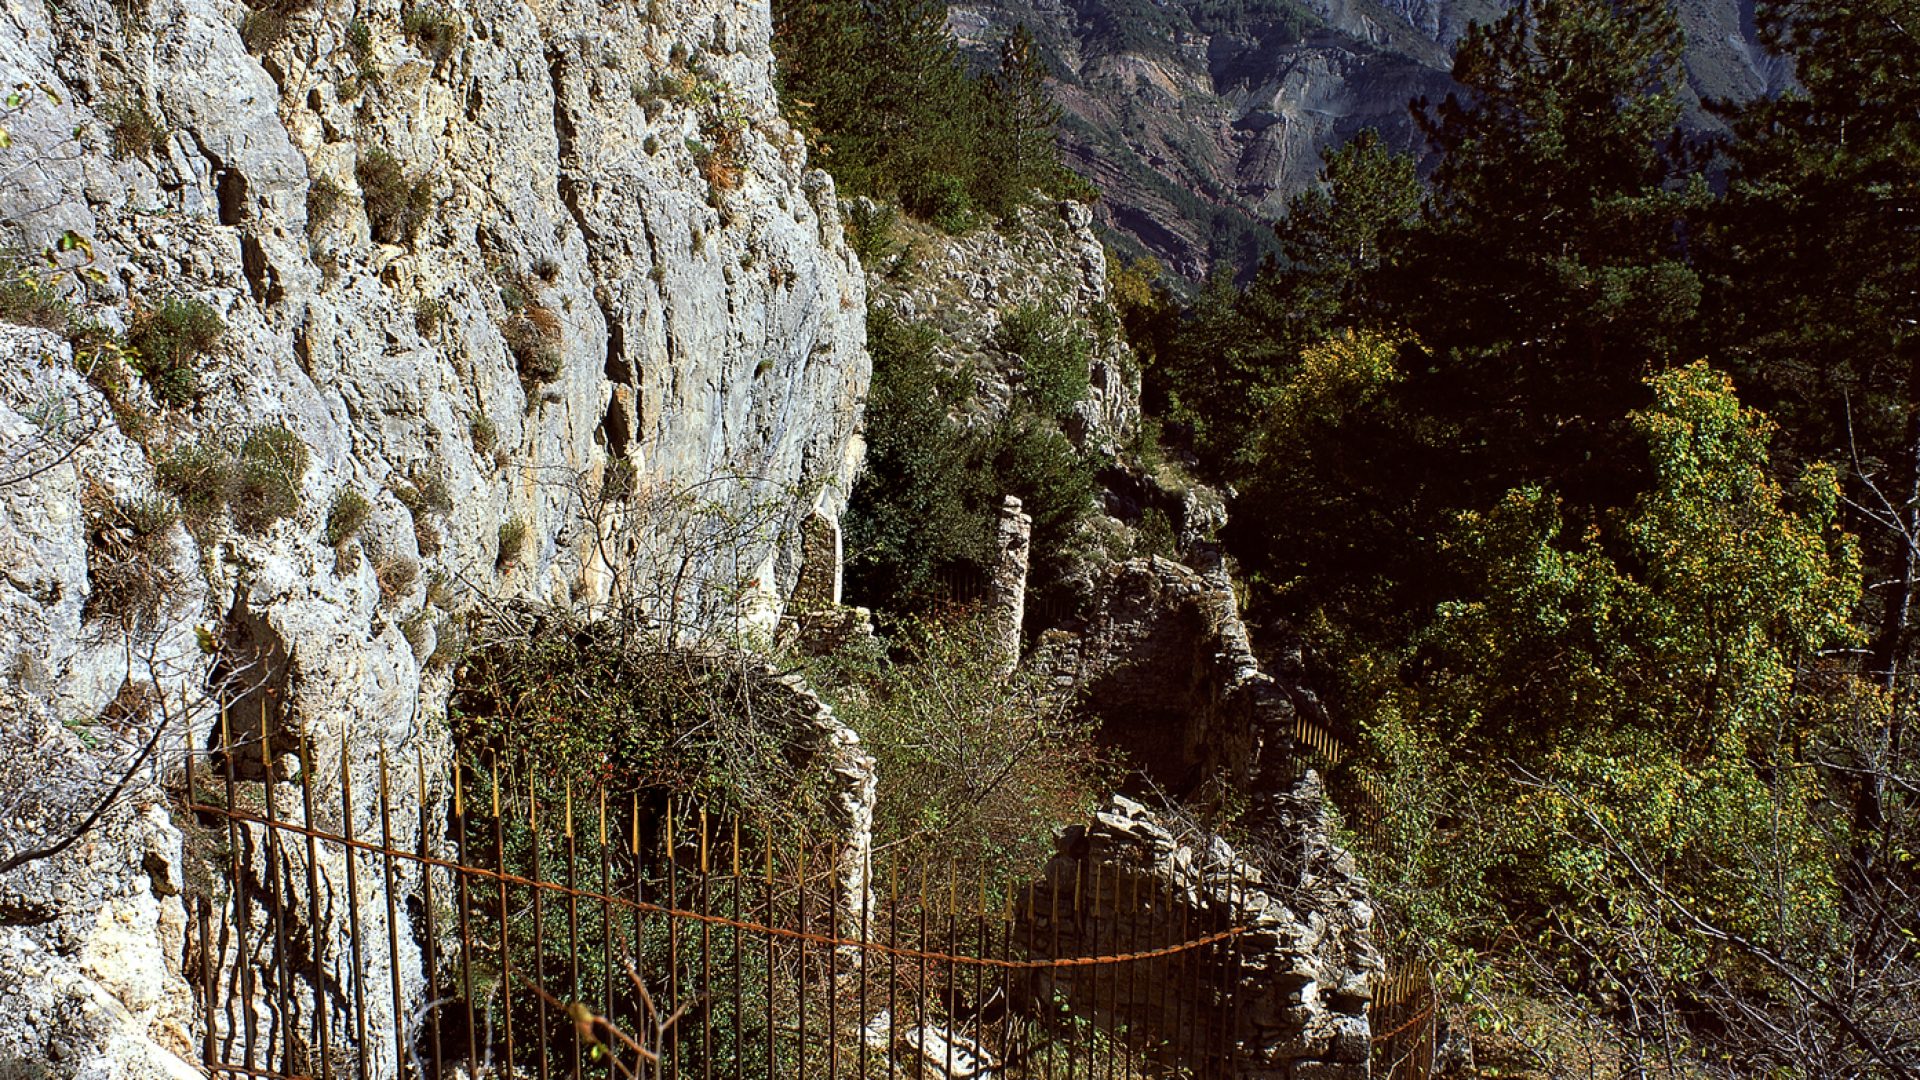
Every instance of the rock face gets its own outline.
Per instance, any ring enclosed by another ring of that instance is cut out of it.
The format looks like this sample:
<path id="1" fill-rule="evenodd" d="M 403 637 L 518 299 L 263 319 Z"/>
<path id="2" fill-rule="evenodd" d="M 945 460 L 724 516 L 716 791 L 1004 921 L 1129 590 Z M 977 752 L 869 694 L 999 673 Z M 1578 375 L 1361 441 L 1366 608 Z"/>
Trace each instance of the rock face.
<path id="1" fill-rule="evenodd" d="M 1298 720 L 1292 699 L 1254 659 L 1230 580 L 1217 562 L 1207 574 L 1160 557 L 1115 563 L 1098 580 L 1090 612 L 1078 632 L 1056 632 L 1044 638 L 1032 661 L 1078 693 L 1078 706 L 1099 721 L 1101 740 L 1119 750 L 1167 793 L 1182 798 L 1215 779 L 1242 791 L 1264 790 L 1269 759 L 1286 757 Z"/>
<path id="2" fill-rule="evenodd" d="M 1031 923 L 1024 931 L 1044 955 L 1089 956 L 1154 950 L 1237 929 L 1233 937 L 1164 960 L 1048 969 L 1032 989 L 1042 1000 L 1054 1000 L 1103 1030 L 1132 1032 L 1137 1047 L 1167 1064 L 1214 1076 L 1359 1080 L 1369 1073 L 1371 981 L 1385 970 L 1369 939 L 1373 913 L 1351 857 L 1333 846 L 1318 780 L 1310 775 L 1265 807 L 1270 835 L 1288 837 L 1286 845 L 1269 850 L 1237 851 L 1227 842 L 1151 812 L 1139 803 L 1116 796 L 1090 826 L 1067 829 L 1042 877 L 1017 909 Z"/>
<path id="3" fill-rule="evenodd" d="M 1000 347 L 999 334 L 1006 315 L 1029 305 L 1052 317 L 1088 344 L 1088 395 L 1076 405 L 1076 421 L 1067 433 L 1082 445 L 1109 454 L 1127 438 L 1139 421 L 1139 367 L 1118 326 L 1107 297 L 1107 254 L 1093 228 L 1094 212 L 1083 204 L 1067 201 L 1019 209 L 1011 221 L 956 237 L 911 222 L 898 225 L 901 236 L 894 251 L 869 260 L 868 287 L 873 306 L 908 321 L 923 321 L 939 333 L 939 356 L 947 368 L 974 374 L 976 418 L 990 421 L 1004 415 L 1021 372 L 1019 359 Z"/>
<path id="4" fill-rule="evenodd" d="M 951 5 L 950 25 L 964 44 L 988 57 L 1005 31 L 1022 22 L 1034 30 L 1056 63 L 1056 99 L 1065 112 L 1059 138 L 1069 164 L 1101 189 L 1100 221 L 1127 254 L 1150 253 L 1176 273 L 1197 282 L 1218 265 L 1236 272 L 1250 267 L 1271 243 L 1267 223 L 1283 214 L 1287 198 L 1316 182 L 1322 148 L 1343 142 L 1362 128 L 1377 128 L 1393 146 L 1426 152 L 1406 106 L 1420 95 L 1439 101 L 1451 90 L 1451 51 L 1471 21 L 1490 21 L 1511 5 L 1511 0 L 1297 0 L 1289 4 L 1140 3 L 1135 0 L 968 0 Z M 1688 40 L 1685 93 L 1691 126 L 1716 125 L 1699 104 L 1717 97 L 1745 98 L 1780 89 L 1790 77 L 1785 65 L 1762 51 L 1754 35 L 1751 0 L 1683 0 L 1677 6 Z"/>
<path id="5" fill-rule="evenodd" d="M 29 1 L 0 12 L 0 83 L 28 91 L 0 117 L 0 250 L 39 252 L 70 230 L 85 241 L 98 281 L 60 280 L 88 317 L 118 329 L 175 295 L 205 301 L 226 325 L 188 404 L 165 409 L 134 379 L 124 402 L 152 428 L 132 440 L 54 334 L 0 328 L 0 719 L 10 766 L 34 782 L 7 799 L 3 861 L 58 841 L 128 776 L 109 812 L 77 843 L 0 875 L 0 1063 L 50 1063 L 57 1076 L 189 1076 L 190 965 L 231 940 L 232 926 L 190 931 L 182 890 L 224 903 L 219 882 L 193 884 L 161 784 L 177 782 L 187 747 L 205 764 L 224 761 L 214 690 L 241 697 L 235 716 L 276 759 L 307 738 L 322 792 L 347 771 L 370 794 L 378 751 L 432 767 L 448 753 L 442 717 L 451 674 L 429 663 L 444 615 L 486 597 L 634 608 L 687 635 L 770 627 L 799 572 L 803 519 L 837 520 L 860 452 L 856 429 L 867 382 L 864 278 L 843 241 L 834 187 L 775 109 L 765 2 L 673 0 L 612 7 L 577 0 L 281 5 L 262 13 L 217 0 Z M 102 618 L 103 553 L 126 543 L 99 511 L 152 496 L 156 461 L 197 442 L 232 440 L 269 423 L 291 430 L 310 454 L 293 514 L 263 529 L 193 536 L 171 524 L 151 545 L 167 589 L 154 619 Z M 330 507 L 349 490 L 370 504 L 364 527 L 336 548 L 325 536 Z M 414 934 L 401 927 L 400 980 L 412 991 L 423 985 Z M 330 827 L 371 810 L 334 801 L 314 810 Z M 414 822 L 412 784 L 400 784 L 394 821 Z M 385 939 L 384 904 L 366 903 L 367 933 Z M 373 1048 L 377 1073 L 393 1073 L 392 1045 Z M 388 959 L 374 955 L 365 976 L 384 985 Z M 338 890 L 341 866 L 324 864 L 321 881 Z M 308 928 L 338 943 L 338 925 Z"/>

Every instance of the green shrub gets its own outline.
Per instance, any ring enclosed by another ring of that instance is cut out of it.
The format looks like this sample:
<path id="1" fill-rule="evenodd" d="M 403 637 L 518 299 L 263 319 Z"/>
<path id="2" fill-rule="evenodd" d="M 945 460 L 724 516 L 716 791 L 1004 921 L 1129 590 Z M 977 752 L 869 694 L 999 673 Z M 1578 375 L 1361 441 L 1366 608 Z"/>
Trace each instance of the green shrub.
<path id="1" fill-rule="evenodd" d="M 910 325 L 878 310 L 869 317 L 869 348 L 875 366 L 867 411 L 868 461 L 852 495 L 846 522 L 848 591 L 859 601 L 899 610 L 941 597 L 940 580 L 948 570 L 979 571 L 992 563 L 994 530 L 1003 495 L 1018 495 L 1034 521 L 1034 588 L 1040 593 L 1065 574 L 1070 545 L 1092 505 L 1093 469 L 1049 417 L 1018 411 L 990 430 L 966 429 L 949 418 L 971 388 L 969 378 L 942 370 L 935 354 L 939 335 L 926 325 Z"/>
<path id="2" fill-rule="evenodd" d="M 857 200 L 852 203 L 846 219 L 845 228 L 848 242 L 864 265 L 889 257 L 898 251 L 902 246 L 898 238 L 898 211 L 893 205 L 869 200 Z"/>
<path id="3" fill-rule="evenodd" d="M 0 258 L 0 321 L 48 330 L 65 331 L 73 316 L 72 308 L 60 295 L 53 282 L 22 258 Z"/>
<path id="4" fill-rule="evenodd" d="M 218 343 L 227 328 L 213 308 L 197 298 L 175 296 L 164 300 L 157 306 L 137 311 L 127 336 L 127 344 L 134 367 L 146 380 L 156 400 L 169 407 L 190 404 L 198 392 L 197 362 Z"/>
<path id="5" fill-rule="evenodd" d="M 377 242 L 389 244 L 411 244 L 435 208 L 432 181 L 425 177 L 409 179 L 401 162 L 383 148 L 373 148 L 362 156 L 355 170 L 373 237 Z"/>
<path id="6" fill-rule="evenodd" d="M 423 298 L 415 304 L 415 325 L 418 332 L 424 335 L 430 335 L 436 332 L 439 327 L 447 318 L 450 310 L 446 301 L 436 298 Z"/>
<path id="7" fill-rule="evenodd" d="M 304 443 L 284 426 L 272 425 L 252 429 L 242 444 L 237 461 L 231 505 L 236 522 L 243 532 L 255 535 L 265 532 L 272 524 L 294 514 L 300 506 L 300 492 L 309 465 L 309 453 Z"/>
<path id="8" fill-rule="evenodd" d="M 307 199 L 307 231 L 310 237 L 317 235 L 323 226 L 333 221 L 346 205 L 348 194 L 338 183 L 327 177 L 318 177 L 310 183 Z"/>
<path id="9" fill-rule="evenodd" d="M 470 419 L 469 426 L 470 437 L 476 452 L 483 456 L 493 453 L 499 444 L 499 434 L 497 425 L 485 414 L 476 414 Z"/>
<path id="10" fill-rule="evenodd" d="M 133 633 L 150 631 L 180 583 L 174 564 L 178 553 L 171 531 L 180 514 L 165 497 L 113 498 L 96 486 L 83 493 L 82 504 L 87 516 L 89 592 L 84 611 L 85 619 L 113 621 Z"/>
<path id="11" fill-rule="evenodd" d="M 817 663 L 809 677 L 833 702 L 837 714 L 860 735 L 862 749 L 874 756 L 877 772 L 887 778 L 876 803 L 872 838 L 877 847 L 899 847 L 901 862 L 955 862 L 963 880 L 991 880 L 1011 866 L 1039 866 L 1049 857 L 1057 827 L 1085 819 L 1112 778 L 1094 739 L 1093 726 L 1050 697 L 1048 683 L 1035 672 L 1005 673 L 994 633 L 985 618 L 976 616 L 945 622 L 909 620 L 891 630 L 888 642 L 867 652 L 844 651 Z"/>
<path id="12" fill-rule="evenodd" d="M 372 504 L 363 495 L 352 489 L 344 489 L 336 497 L 330 508 L 326 524 L 325 537 L 329 545 L 339 547 L 358 535 L 370 517 Z"/>
<path id="13" fill-rule="evenodd" d="M 135 158 L 146 159 L 163 152 L 168 134 L 164 126 L 138 97 L 128 96 L 114 100 L 102 107 L 99 115 L 107 123 L 112 155 L 122 160 Z"/>
<path id="14" fill-rule="evenodd" d="M 1022 397 L 1042 415 L 1057 418 L 1067 415 L 1089 390 L 1089 344 L 1060 317 L 1031 302 L 1005 314 L 998 332 L 998 345 L 1004 352 L 1021 360 L 1021 376 L 1018 387 Z"/>
<path id="15" fill-rule="evenodd" d="M 530 537 L 530 528 L 525 518 L 516 515 L 500 525 L 498 532 L 498 551 L 495 566 L 504 570 L 516 564 L 523 556 Z"/>
<path id="16" fill-rule="evenodd" d="M 429 58 L 437 65 L 447 59 L 464 38 L 464 29 L 458 17 L 444 8 L 430 4 L 409 7 L 403 15 L 402 31 Z"/>
<path id="17" fill-rule="evenodd" d="M 162 488 L 176 500 L 184 524 L 204 545 L 218 536 L 225 512 L 236 485 L 236 463 L 232 451 L 216 439 L 209 438 L 173 448 L 162 455 L 156 465 L 157 478 Z"/>

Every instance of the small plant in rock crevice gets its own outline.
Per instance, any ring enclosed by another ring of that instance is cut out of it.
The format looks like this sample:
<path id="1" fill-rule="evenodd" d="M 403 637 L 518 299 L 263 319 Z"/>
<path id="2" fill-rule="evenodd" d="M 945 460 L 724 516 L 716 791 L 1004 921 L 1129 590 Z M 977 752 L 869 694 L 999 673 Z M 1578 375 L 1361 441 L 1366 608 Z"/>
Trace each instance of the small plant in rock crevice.
<path id="1" fill-rule="evenodd" d="M 309 237 L 316 237 L 324 227 L 334 221 L 347 204 L 348 194 L 342 186 L 330 178 L 322 176 L 314 179 L 310 184 L 307 199 L 307 220 L 306 227 Z"/>
<path id="2" fill-rule="evenodd" d="M 121 160 L 137 159 L 146 160 L 164 152 L 168 133 L 165 127 L 138 97 L 129 95 L 115 100 L 102 107 L 99 114 L 107 124 L 111 154 Z"/>
<path id="3" fill-rule="evenodd" d="M 299 510 L 301 490 L 309 464 L 309 451 L 297 435 L 280 425 L 264 425 L 250 430 L 237 447 L 212 435 L 163 452 L 155 465 L 159 484 L 178 504 L 181 520 L 204 546 L 218 538 L 228 512 L 242 534 L 259 535 Z"/>
<path id="4" fill-rule="evenodd" d="M 458 16 L 446 9 L 433 4 L 424 4 L 408 7 L 402 18 L 402 32 L 436 65 L 446 60 L 464 39 L 465 31 Z"/>
<path id="5" fill-rule="evenodd" d="M 196 298 L 174 296 L 136 312 L 125 340 L 133 367 L 144 377 L 157 401 L 170 407 L 191 404 L 199 389 L 198 361 L 219 343 L 227 327 L 211 306 Z"/>
<path id="6" fill-rule="evenodd" d="M 164 497 L 115 498 L 96 484 L 84 491 L 81 503 L 86 514 L 89 592 L 82 618 L 117 623 L 129 632 L 144 633 L 152 628 L 182 584 L 176 565 L 178 551 L 172 528 L 179 519 L 178 509 Z"/>
<path id="7" fill-rule="evenodd" d="M 409 177 L 403 164 L 389 152 L 375 147 L 364 154 L 356 167 L 356 177 L 362 189 L 362 197 L 373 238 L 381 244 L 412 244 L 435 207 L 432 181 L 425 176 Z"/>
<path id="8" fill-rule="evenodd" d="M 351 540 L 361 532 L 371 515 L 371 504 L 364 495 L 351 489 L 344 489 L 336 497 L 330 508 L 326 524 L 325 539 L 330 546 L 339 547 Z"/>
<path id="9" fill-rule="evenodd" d="M 563 373 L 565 364 L 563 323 L 554 309 L 534 299 L 531 289 L 523 283 L 513 283 L 501 288 L 502 299 L 512 309 L 501 331 L 523 383 L 529 387 L 554 381 Z"/>
<path id="10" fill-rule="evenodd" d="M 530 536 L 530 526 L 524 517 L 516 516 L 501 524 L 498 531 L 498 549 L 496 565 L 499 569 L 506 570 L 517 564 L 523 558 Z"/>

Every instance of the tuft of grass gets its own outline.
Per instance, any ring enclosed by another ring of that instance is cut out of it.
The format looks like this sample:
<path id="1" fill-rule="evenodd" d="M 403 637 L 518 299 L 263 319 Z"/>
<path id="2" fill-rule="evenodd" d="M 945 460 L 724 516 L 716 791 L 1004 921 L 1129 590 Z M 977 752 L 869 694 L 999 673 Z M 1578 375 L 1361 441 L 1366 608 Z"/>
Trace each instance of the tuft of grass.
<path id="1" fill-rule="evenodd" d="M 371 504 L 366 497 L 351 489 L 344 489 L 337 495 L 330 508 L 326 524 L 325 537 L 328 544 L 337 548 L 343 545 L 361 532 L 371 515 Z"/>
<path id="2" fill-rule="evenodd" d="M 138 97 L 126 96 L 107 103 L 98 113 L 108 126 L 111 153 L 116 158 L 123 160 L 136 158 L 146 160 L 163 151 L 168 134 L 164 126 Z"/>
<path id="3" fill-rule="evenodd" d="M 401 162 L 385 149 L 373 148 L 361 157 L 355 170 L 374 240 L 389 244 L 411 244 L 433 211 L 435 202 L 432 181 L 425 177 L 409 178 Z"/>
<path id="4" fill-rule="evenodd" d="M 89 593 L 82 618 L 115 622 L 132 632 L 144 632 L 152 628 L 180 583 L 175 564 L 178 552 L 171 529 L 180 516 L 170 500 L 156 496 L 135 499 L 113 498 L 95 484 L 82 495 L 87 524 Z"/>
<path id="5" fill-rule="evenodd" d="M 256 10 L 250 10 L 243 15 L 239 24 L 239 33 L 244 45 L 249 52 L 257 56 L 269 51 L 286 38 L 288 27 L 288 19 L 285 13 L 273 7 Z"/>
<path id="6" fill-rule="evenodd" d="M 523 381 L 530 385 L 555 381 L 564 369 L 562 322 L 550 307 L 533 302 L 509 319 L 502 332 Z"/>
<path id="7" fill-rule="evenodd" d="M 505 570 L 517 564 L 524 555 L 530 536 L 530 527 L 524 517 L 516 516 L 501 524 L 498 531 L 498 550 L 496 565 L 500 570 Z"/>
<path id="8" fill-rule="evenodd" d="M 422 297 L 415 305 L 415 329 L 424 336 L 434 334 L 450 313 L 449 305 L 443 299 Z"/>
<path id="9" fill-rule="evenodd" d="M 490 454 L 499 446 L 499 434 L 497 425 L 486 414 L 476 414 L 470 419 L 469 433 L 476 452 L 483 456 Z"/>
<path id="10" fill-rule="evenodd" d="M 209 438 L 173 448 L 159 458 L 156 467 L 158 482 L 177 504 L 182 522 L 204 546 L 219 535 L 224 515 L 235 486 L 236 474 L 234 457 L 230 449 L 215 439 Z"/>
<path id="11" fill-rule="evenodd" d="M 0 321 L 48 330 L 66 331 L 73 317 L 73 310 L 45 275 L 37 271 L 25 259 L 7 258 L 0 261 Z"/>
<path id="12" fill-rule="evenodd" d="M 196 298 L 173 296 L 136 313 L 126 339 L 133 366 L 147 380 L 156 400 L 169 407 L 190 404 L 199 390 L 198 360 L 217 345 L 227 328 L 211 306 Z"/>
<path id="13" fill-rule="evenodd" d="M 378 560 L 374 568 L 376 580 L 383 602 L 391 604 L 407 594 L 418 579 L 420 568 L 419 561 L 402 555 Z"/>
<path id="14" fill-rule="evenodd" d="M 402 18 L 402 32 L 436 65 L 446 60 L 465 37 L 464 27 L 458 17 L 446 9 L 435 5 L 425 4 L 408 7 Z"/>
<path id="15" fill-rule="evenodd" d="M 307 199 L 307 232 L 310 238 L 315 237 L 323 227 L 336 219 L 347 203 L 348 193 L 340 184 L 327 177 L 318 177 L 310 183 Z"/>
<path id="16" fill-rule="evenodd" d="M 292 515 L 300 506 L 300 492 L 309 465 L 309 455 L 306 445 L 293 433 L 279 424 L 254 428 L 243 442 L 236 462 L 235 479 L 231 501 L 235 521 L 242 531 L 252 535 L 262 534 L 276 522 Z"/>

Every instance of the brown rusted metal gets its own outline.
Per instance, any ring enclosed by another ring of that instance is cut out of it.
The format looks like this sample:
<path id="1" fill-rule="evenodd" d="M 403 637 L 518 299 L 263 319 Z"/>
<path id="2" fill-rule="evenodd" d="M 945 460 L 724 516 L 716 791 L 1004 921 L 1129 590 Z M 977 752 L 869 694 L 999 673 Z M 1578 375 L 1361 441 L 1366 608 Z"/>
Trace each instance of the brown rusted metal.
<path id="1" fill-rule="evenodd" d="M 264 852 L 267 870 L 237 886 L 220 921 L 255 940 L 226 980 L 219 978 L 211 904 L 198 908 L 207 1010 L 226 992 L 227 1021 L 210 1011 L 201 1043 L 208 1064 L 231 1072 L 341 1072 L 330 1038 L 359 1058 L 358 1076 L 371 1076 L 369 1019 L 390 1017 L 399 1074 L 408 1080 L 455 1075 L 665 1077 L 958 1077 L 977 1052 L 1006 1080 L 1057 1076 L 1088 1080 L 1168 1075 L 1170 1046 L 1200 1050 L 1186 1064 L 1192 1072 L 1218 1073 L 1231 1058 L 1239 1021 L 1231 999 L 1241 963 L 1228 914 L 1249 888 L 1238 874 L 1225 884 L 1229 904 L 1206 906 L 1193 894 L 1083 860 L 1045 885 L 1017 891 L 921 863 L 919 881 L 902 890 L 897 865 L 876 865 L 886 884 L 856 916 L 832 906 L 838 864 L 796 837 L 788 847 L 766 829 L 761 874 L 751 871 L 739 819 L 721 820 L 676 798 L 654 827 L 635 793 L 622 825 L 599 787 L 584 826 L 567 786 L 548 802 L 532 776 L 509 779 L 492 763 L 491 829 L 484 812 L 469 818 L 468 774 L 453 773 L 451 833 L 461 851 L 440 852 L 427 799 L 435 784 L 416 750 L 417 835 L 396 843 L 390 753 L 380 752 L 379 838 L 361 841 L 349 815 L 330 833 L 314 814 L 312 748 L 301 740 L 301 804 L 283 821 L 275 777 L 264 809 L 206 806 L 188 788 L 188 812 L 225 819 L 236 851 Z M 321 934 L 299 955 L 287 868 L 295 846 L 308 850 L 307 921 L 321 926 L 317 869 L 325 853 L 343 857 L 350 886 L 323 915 L 347 929 L 352 992 L 328 997 Z M 362 858 L 379 860 L 390 974 L 380 992 L 366 986 L 358 875 Z M 426 983 L 417 988 L 401 978 L 402 918 L 411 910 Z M 354 806 L 347 742 L 342 739 L 341 805 Z M 264 1044 L 241 1010 L 252 999 L 251 1015 L 276 1025 Z M 310 978 L 314 1016 L 289 985 Z M 291 1037 L 309 1032 L 308 1053 L 295 1055 Z M 509 794 L 527 781 L 525 816 Z M 243 917 L 253 907 L 265 914 L 257 928 Z M 464 1013 L 463 1034 L 448 1025 Z"/>

